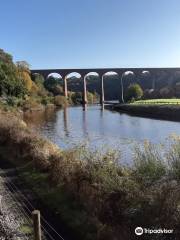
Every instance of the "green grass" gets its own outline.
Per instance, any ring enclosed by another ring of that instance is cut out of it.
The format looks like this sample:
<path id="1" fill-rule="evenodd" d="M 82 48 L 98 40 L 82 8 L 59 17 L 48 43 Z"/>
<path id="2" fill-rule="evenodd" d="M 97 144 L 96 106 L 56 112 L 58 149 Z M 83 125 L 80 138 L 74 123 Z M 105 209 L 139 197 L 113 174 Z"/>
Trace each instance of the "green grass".
<path id="1" fill-rule="evenodd" d="M 24 224 L 20 226 L 19 231 L 24 234 L 30 235 L 33 234 L 33 230 L 32 227 L 28 226 L 30 225 Z"/>
<path id="2" fill-rule="evenodd" d="M 176 105 L 180 104 L 180 99 L 150 99 L 146 100 L 142 100 L 136 101 L 130 104 L 136 105 L 137 104 L 150 104 L 154 105 L 153 104 L 161 105 L 168 104 L 166 105 L 170 104 L 169 105 L 173 104 L 171 105 Z"/>

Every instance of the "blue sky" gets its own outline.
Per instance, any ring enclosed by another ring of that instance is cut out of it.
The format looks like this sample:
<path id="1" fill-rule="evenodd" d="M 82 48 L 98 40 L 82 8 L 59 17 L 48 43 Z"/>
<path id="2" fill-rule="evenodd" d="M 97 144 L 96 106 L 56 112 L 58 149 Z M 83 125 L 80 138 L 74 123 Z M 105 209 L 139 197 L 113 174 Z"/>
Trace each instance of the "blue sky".
<path id="1" fill-rule="evenodd" d="M 14 56 L 14 60 L 25 60 L 29 62 L 32 68 L 79 68 L 102 67 L 180 67 L 180 0 L 28 0 L 7 0 L 1 1 L 0 28 L 0 47 L 9 52 Z"/>

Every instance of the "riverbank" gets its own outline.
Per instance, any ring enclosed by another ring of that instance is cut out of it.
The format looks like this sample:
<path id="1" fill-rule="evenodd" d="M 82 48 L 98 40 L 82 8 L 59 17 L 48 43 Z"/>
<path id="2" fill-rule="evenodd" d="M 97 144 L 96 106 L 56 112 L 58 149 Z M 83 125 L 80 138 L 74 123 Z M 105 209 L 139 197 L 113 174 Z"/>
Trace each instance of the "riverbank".
<path id="1" fill-rule="evenodd" d="M 84 145 L 75 147 L 68 150 L 61 150 L 55 145 L 39 136 L 31 129 L 27 127 L 23 121 L 12 113 L 0 112 L 0 155 L 13 164 L 21 169 L 19 173 L 21 177 L 28 185 L 32 191 L 36 193 L 39 198 L 47 208 L 51 209 L 57 219 L 61 219 L 78 238 L 76 239 L 91 240 L 122 240 L 137 239 L 133 231 L 137 226 L 157 228 L 157 227 L 173 229 L 176 236 L 179 237 L 178 225 L 180 224 L 179 210 L 180 192 L 180 172 L 179 163 L 180 141 L 178 137 L 174 138 L 169 149 L 164 149 L 166 154 L 162 157 L 160 153 L 162 149 L 147 142 L 136 149 L 132 166 L 127 166 L 120 164 L 117 152 L 109 151 L 102 154 L 90 150 Z M 169 236 L 164 236 L 163 239 L 169 239 Z"/>
<path id="2" fill-rule="evenodd" d="M 86 211 L 82 203 L 74 195 L 71 191 L 75 191 L 70 187 L 74 186 L 64 186 L 64 183 L 59 185 L 58 180 L 55 180 L 57 172 L 55 172 L 60 170 L 58 167 L 52 171 L 51 170 L 55 163 L 64 158 L 63 164 L 65 164 L 63 169 L 64 173 L 63 176 L 59 175 L 61 179 L 65 174 L 69 174 L 76 169 L 73 169 L 81 163 L 78 160 L 78 154 L 79 150 L 73 150 L 67 153 L 69 159 L 66 159 L 66 153 L 62 153 L 56 146 L 36 135 L 34 132 L 27 128 L 25 123 L 20 119 L 18 113 L 15 117 L 12 113 L 7 113 L 1 112 L 0 137 L 0 141 L 1 145 L 0 150 L 0 156 L 6 159 L 6 161 L 10 162 L 12 166 L 17 167 L 19 176 L 34 194 L 36 194 L 44 208 L 48 209 L 54 213 L 54 220 L 57 220 L 56 224 L 62 221 L 62 226 L 72 232 L 72 239 L 96 239 L 97 224 L 97 220 Z M 68 160 L 73 161 L 78 161 L 71 164 Z M 72 177 L 74 178 L 77 173 L 74 173 Z M 74 183 L 76 186 L 76 179 L 74 179 Z M 73 159 L 76 155 L 77 159 Z M 1 160 L 0 164 L 4 164 Z M 54 163 L 49 162 L 54 160 Z M 7 120 L 11 118 L 11 121 Z M 73 168 L 70 170 L 70 166 Z"/>
<path id="3" fill-rule="evenodd" d="M 106 108 L 112 110 L 121 112 L 126 113 L 132 115 L 144 117 L 154 118 L 158 119 L 176 121 L 180 121 L 180 105 L 166 105 L 168 104 L 163 105 L 143 104 L 145 105 L 137 104 L 139 105 L 131 104 L 113 104 L 111 105 L 107 105 Z"/>
<path id="4" fill-rule="evenodd" d="M 92 215 L 89 217 L 82 203 L 79 202 L 71 191 L 69 186 L 65 187 L 64 184 L 55 184 L 55 180 L 51 180 L 56 171 L 51 171 L 53 160 L 59 161 L 63 158 L 66 158 L 65 154 L 55 145 L 39 136 L 32 130 L 28 128 L 24 122 L 23 122 L 19 113 L 7 112 L 3 112 L 1 109 L 0 114 L 0 156 L 16 167 L 21 169 L 18 170 L 20 176 L 34 193 L 39 197 L 39 199 L 43 204 L 48 209 L 54 213 L 54 219 L 59 222 L 63 222 L 64 228 L 69 229 L 73 236 L 73 239 L 88 239 L 87 236 L 92 235 L 92 239 L 94 239 L 95 233 L 93 233 L 96 225 L 93 221 Z M 69 168 L 70 166 L 67 159 L 66 165 L 64 166 L 64 171 L 69 171 L 65 167 Z M 71 161 L 73 161 L 73 152 L 69 151 Z M 75 166 L 72 165 L 72 171 Z"/>

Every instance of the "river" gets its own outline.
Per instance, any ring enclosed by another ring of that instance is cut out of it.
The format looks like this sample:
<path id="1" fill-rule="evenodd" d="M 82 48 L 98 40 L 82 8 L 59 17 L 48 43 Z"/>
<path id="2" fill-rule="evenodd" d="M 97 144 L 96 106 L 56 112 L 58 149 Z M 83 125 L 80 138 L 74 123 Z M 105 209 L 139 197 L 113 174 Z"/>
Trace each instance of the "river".
<path id="1" fill-rule="evenodd" d="M 33 125 L 40 133 L 62 148 L 69 148 L 73 146 L 85 143 L 94 149 L 99 149 L 103 151 L 105 149 L 117 149 L 121 151 L 121 155 L 122 162 L 130 163 L 132 159 L 133 147 L 138 143 L 142 143 L 146 140 L 156 144 L 167 142 L 168 137 L 175 134 L 180 136 L 180 122 L 161 120 L 132 116 L 124 113 L 114 112 L 106 109 L 102 111 L 99 105 L 88 106 L 87 111 L 83 111 L 81 106 L 67 108 L 55 111 L 47 111 L 25 115 L 25 121 L 29 124 Z"/>

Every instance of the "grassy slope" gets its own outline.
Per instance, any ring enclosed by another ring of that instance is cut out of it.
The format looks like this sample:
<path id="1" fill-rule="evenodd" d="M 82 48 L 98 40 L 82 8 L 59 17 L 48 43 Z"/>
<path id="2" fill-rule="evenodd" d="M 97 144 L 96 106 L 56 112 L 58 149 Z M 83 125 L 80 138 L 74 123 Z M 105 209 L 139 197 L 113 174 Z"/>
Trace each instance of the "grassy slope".
<path id="1" fill-rule="evenodd" d="M 142 100 L 136 101 L 133 103 L 131 104 L 161 104 L 159 105 L 164 104 L 174 104 L 172 105 L 180 104 L 180 99 L 150 99 L 146 100 Z"/>

